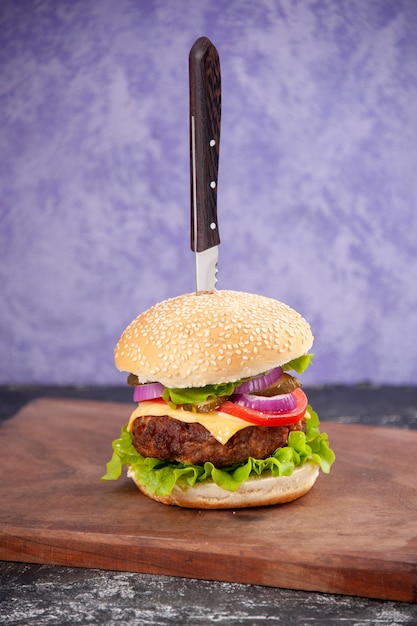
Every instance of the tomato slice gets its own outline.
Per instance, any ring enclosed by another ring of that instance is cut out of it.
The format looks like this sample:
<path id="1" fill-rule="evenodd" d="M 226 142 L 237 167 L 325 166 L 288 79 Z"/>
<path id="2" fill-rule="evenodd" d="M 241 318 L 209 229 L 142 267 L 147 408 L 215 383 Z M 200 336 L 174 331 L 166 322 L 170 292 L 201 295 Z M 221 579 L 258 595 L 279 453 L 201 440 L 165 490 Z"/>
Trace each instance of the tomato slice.
<path id="1" fill-rule="evenodd" d="M 261 412 L 244 406 L 239 404 L 236 404 L 229 400 L 224 402 L 218 409 L 218 411 L 237 417 L 254 424 L 266 426 L 278 426 L 289 425 L 298 422 L 304 416 L 308 404 L 307 395 L 299 388 L 292 392 L 297 402 L 296 408 L 286 413 L 271 413 Z"/>

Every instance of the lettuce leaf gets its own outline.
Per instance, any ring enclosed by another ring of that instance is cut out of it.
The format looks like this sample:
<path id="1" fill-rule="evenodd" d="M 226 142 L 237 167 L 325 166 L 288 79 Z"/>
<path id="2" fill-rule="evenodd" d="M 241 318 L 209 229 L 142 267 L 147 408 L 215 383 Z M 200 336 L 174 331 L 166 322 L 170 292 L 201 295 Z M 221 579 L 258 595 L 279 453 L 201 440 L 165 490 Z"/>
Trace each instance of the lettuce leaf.
<path id="1" fill-rule="evenodd" d="M 204 402 L 209 399 L 221 396 L 229 396 L 233 394 L 235 387 L 240 383 L 238 382 L 233 383 L 213 384 L 198 388 L 165 388 L 163 394 L 163 398 L 166 402 L 170 402 L 175 405 L 190 404 Z"/>
<path id="2" fill-rule="evenodd" d="M 263 460 L 249 458 L 246 462 L 219 469 L 211 463 L 207 462 L 202 466 L 185 463 L 163 461 L 153 458 L 145 458 L 137 452 L 133 445 L 131 436 L 126 426 L 122 427 L 120 438 L 113 442 L 113 455 L 106 467 L 106 474 L 101 478 L 105 480 L 117 480 L 122 473 L 123 466 L 130 466 L 138 482 L 146 487 L 149 492 L 161 496 L 169 495 L 176 483 L 189 486 L 205 480 L 211 480 L 226 490 L 235 491 L 251 476 L 259 476 L 265 473 L 278 477 L 291 475 L 294 469 L 310 462 L 317 463 L 324 473 L 329 473 L 331 466 L 335 459 L 334 453 L 329 446 L 327 434 L 319 432 L 319 418 L 309 405 L 308 410 L 310 418 L 306 420 L 306 433 L 294 431 L 289 434 L 287 447 L 278 448 L 272 456 Z"/>
<path id="3" fill-rule="evenodd" d="M 307 354 L 292 360 L 281 367 L 284 371 L 295 370 L 298 374 L 302 374 L 309 366 L 313 358 L 314 354 Z"/>

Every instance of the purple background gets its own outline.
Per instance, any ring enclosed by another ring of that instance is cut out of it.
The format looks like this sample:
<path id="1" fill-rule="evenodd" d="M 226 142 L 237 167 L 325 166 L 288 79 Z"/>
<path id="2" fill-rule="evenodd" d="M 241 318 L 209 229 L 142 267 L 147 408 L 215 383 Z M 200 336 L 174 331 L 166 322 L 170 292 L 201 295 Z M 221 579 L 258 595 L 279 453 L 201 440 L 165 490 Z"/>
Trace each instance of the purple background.
<path id="1" fill-rule="evenodd" d="M 139 312 L 161 299 L 194 289 L 194 263 L 189 240 L 188 52 L 196 37 L 208 35 L 219 50 L 222 68 L 223 105 L 218 196 L 221 239 L 218 287 L 257 292 L 288 302 L 310 320 L 315 336 L 315 362 L 303 378 L 310 384 L 360 382 L 416 384 L 417 380 L 417 6 L 416 0 L 322 0 L 299 2 L 287 0 L 178 0 L 0 1 L 0 382 L 57 383 L 123 383 L 126 377 L 113 367 L 113 348 L 122 330 Z"/>

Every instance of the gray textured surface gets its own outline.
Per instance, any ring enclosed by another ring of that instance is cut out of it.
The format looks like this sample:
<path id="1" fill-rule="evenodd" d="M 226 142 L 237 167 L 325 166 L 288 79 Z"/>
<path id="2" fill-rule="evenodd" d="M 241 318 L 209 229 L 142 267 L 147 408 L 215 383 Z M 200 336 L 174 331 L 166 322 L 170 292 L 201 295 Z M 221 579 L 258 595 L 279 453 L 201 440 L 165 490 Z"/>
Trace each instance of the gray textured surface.
<path id="1" fill-rule="evenodd" d="M 360 626 L 365 625 L 392 626 L 417 623 L 417 609 L 415 605 L 322 594 L 199 580 L 59 567 L 0 563 L 0 617 L 4 626 L 44 626 L 52 624 L 143 625 L 174 626 L 220 624 L 227 626 L 268 624 L 325 626 L 332 624 L 343 626 Z"/>

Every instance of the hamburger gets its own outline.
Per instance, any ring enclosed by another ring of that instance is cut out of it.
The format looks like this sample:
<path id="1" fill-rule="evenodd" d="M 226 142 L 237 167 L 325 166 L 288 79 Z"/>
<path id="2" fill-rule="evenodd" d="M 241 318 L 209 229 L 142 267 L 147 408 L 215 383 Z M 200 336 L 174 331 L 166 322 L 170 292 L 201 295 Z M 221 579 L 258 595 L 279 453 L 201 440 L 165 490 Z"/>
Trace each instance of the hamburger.
<path id="1" fill-rule="evenodd" d="M 320 469 L 327 474 L 335 458 L 325 433 L 320 433 L 318 416 L 309 405 L 298 376 L 311 364 L 313 337 L 310 326 L 304 318 L 290 307 L 274 299 L 243 292 L 221 290 L 186 294 L 160 302 L 138 316 L 123 332 L 115 349 L 115 364 L 119 370 L 128 372 L 128 383 L 134 387 L 133 398 L 138 404 L 117 440 L 113 441 L 113 453 L 103 480 L 114 480 L 120 477 L 124 466 L 140 491 L 153 500 L 183 507 L 209 509 L 260 506 L 289 502 L 306 494 L 314 485 Z"/>

